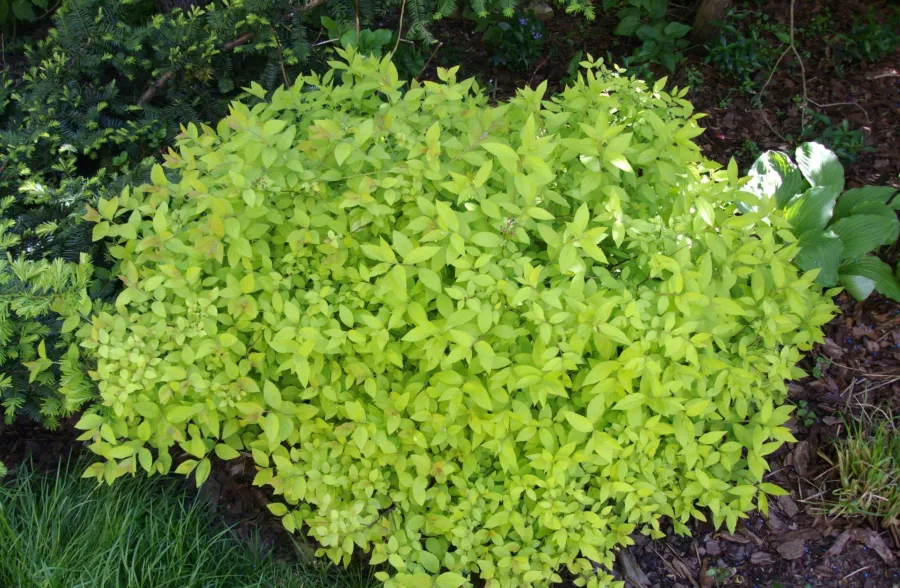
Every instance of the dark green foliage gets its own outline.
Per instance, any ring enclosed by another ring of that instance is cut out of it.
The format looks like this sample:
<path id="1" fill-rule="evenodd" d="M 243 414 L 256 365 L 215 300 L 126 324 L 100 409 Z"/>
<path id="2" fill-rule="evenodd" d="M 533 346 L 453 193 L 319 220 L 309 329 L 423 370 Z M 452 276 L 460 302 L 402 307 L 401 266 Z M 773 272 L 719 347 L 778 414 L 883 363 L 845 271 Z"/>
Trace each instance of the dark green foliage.
<path id="1" fill-rule="evenodd" d="M 744 12 L 732 10 L 728 14 L 716 41 L 706 46 L 707 54 L 705 61 L 718 71 L 739 83 L 744 94 L 753 95 L 758 92 L 766 76 L 773 67 L 785 44 L 790 42 L 789 32 L 776 23 L 770 23 L 768 15 L 757 12 Z"/>
<path id="2" fill-rule="evenodd" d="M 628 65 L 638 65 L 652 63 L 661 64 L 671 73 L 682 58 L 682 50 L 689 44 L 684 38 L 692 28 L 688 24 L 667 20 L 668 0 L 604 0 L 604 9 L 619 7 L 617 14 L 619 22 L 614 34 L 622 36 L 636 36 L 642 43 L 629 58 L 623 61 Z"/>
<path id="3" fill-rule="evenodd" d="M 484 30 L 484 42 L 493 49 L 492 61 L 494 65 L 504 65 L 513 70 L 525 70 L 540 58 L 545 40 L 546 30 L 542 23 L 531 13 L 520 13 L 509 19 L 480 23 L 479 27 Z"/>
<path id="4" fill-rule="evenodd" d="M 48 7 L 48 0 L 0 0 L 0 33 L 5 29 L 14 31 L 17 23 L 22 21 L 27 22 L 32 22 L 38 19 L 40 15 L 45 14 Z"/>
<path id="5" fill-rule="evenodd" d="M 851 128 L 847 119 L 843 119 L 840 123 L 833 122 L 831 118 L 822 113 L 810 110 L 810 124 L 803 129 L 801 136 L 805 139 L 818 141 L 830 148 L 845 164 L 855 162 L 860 153 L 867 152 L 874 152 L 875 149 L 865 144 L 866 136 L 865 132 L 859 128 Z"/>
<path id="6" fill-rule="evenodd" d="M 854 19 L 850 34 L 846 35 L 839 35 L 834 44 L 835 52 L 835 57 L 839 67 L 851 62 L 866 62 L 873 63 L 894 53 L 900 45 L 900 6 L 890 6 L 891 13 L 890 22 L 879 22 L 872 7 L 862 16 Z"/>
<path id="7" fill-rule="evenodd" d="M 844 191 L 844 170 L 836 154 L 822 144 L 811 142 L 802 144 L 796 151 L 795 162 L 785 152 L 767 151 L 757 159 L 750 171 L 751 180 L 743 187 L 749 200 L 739 207 L 743 213 L 782 211 L 790 223 L 800 250 L 794 261 L 804 271 L 818 270 L 817 281 L 827 287 L 839 284 L 858 300 L 862 301 L 875 291 L 900 302 L 900 285 L 890 266 L 871 253 L 896 242 L 900 231 L 896 210 L 900 207 L 896 198 L 897 188 L 869 186 Z"/>
<path id="8" fill-rule="evenodd" d="M 152 4 L 135 0 L 71 0 L 63 4 L 47 37 L 26 51 L 28 68 L 14 86 L 8 78 L 0 86 L 7 89 L 0 97 L 0 169 L 0 189 L 14 190 L 25 178 L 53 183 L 61 179 L 60 158 L 67 152 L 74 154 L 73 171 L 91 177 L 98 169 L 135 162 L 156 154 L 178 130 L 179 123 L 194 120 L 216 120 L 225 114 L 227 101 L 253 80 L 269 88 L 285 82 L 281 64 L 289 75 L 296 75 L 309 53 L 305 30 L 298 9 L 301 3 L 272 0 L 249 0 L 225 6 L 221 1 L 187 14 L 177 11 L 167 15 L 154 14 Z"/>
<path id="9" fill-rule="evenodd" d="M 5 217 L 0 224 L 0 336 L 0 404 L 7 422 L 12 421 L 20 411 L 52 428 L 56 426 L 59 418 L 70 415 L 89 399 L 92 388 L 82 367 L 78 347 L 74 343 L 72 331 L 80 322 L 79 315 L 89 315 L 93 307 L 88 291 L 92 277 L 93 267 L 88 256 L 83 253 L 78 263 L 66 262 L 60 256 L 51 261 L 45 259 L 27 260 L 22 253 L 14 259 L 8 250 L 21 246 L 21 238 L 6 232 L 15 222 Z M 75 395 L 63 399 L 56 391 L 60 380 L 68 388 L 74 387 Z M 4 216 L 13 202 L 12 196 L 0 201 L 0 215 Z M 43 224 L 34 231 L 37 236 L 50 235 L 52 227 Z M 73 317 L 66 322 L 62 317 Z"/>

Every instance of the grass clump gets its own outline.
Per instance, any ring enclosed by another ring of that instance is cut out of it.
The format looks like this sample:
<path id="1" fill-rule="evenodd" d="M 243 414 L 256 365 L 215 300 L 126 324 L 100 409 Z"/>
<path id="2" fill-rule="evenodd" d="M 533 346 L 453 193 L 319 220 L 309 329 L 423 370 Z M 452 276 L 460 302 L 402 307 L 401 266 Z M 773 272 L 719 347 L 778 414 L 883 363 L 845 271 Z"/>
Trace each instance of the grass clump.
<path id="1" fill-rule="evenodd" d="M 862 422 L 848 423 L 846 438 L 838 440 L 834 446 L 834 457 L 832 462 L 838 478 L 838 485 L 828 503 L 828 511 L 831 516 L 872 517 L 880 519 L 883 526 L 896 526 L 900 518 L 900 444 L 900 438 L 893 420 L 887 419 L 876 426 L 872 423 Z"/>
<path id="2" fill-rule="evenodd" d="M 113 487 L 98 487 L 95 482 L 79 479 L 77 472 L 83 471 L 84 463 L 63 464 L 54 472 L 44 473 L 25 465 L 0 481 L 0 586 L 21 586 L 55 588 L 153 587 L 158 588 L 229 587 L 359 587 L 373 585 L 368 570 L 356 567 L 345 570 L 318 561 L 288 562 L 278 559 L 259 537 L 247 541 L 238 539 L 230 528 L 215 525 L 215 514 L 207 502 L 193 499 L 171 479 L 127 480 Z"/>

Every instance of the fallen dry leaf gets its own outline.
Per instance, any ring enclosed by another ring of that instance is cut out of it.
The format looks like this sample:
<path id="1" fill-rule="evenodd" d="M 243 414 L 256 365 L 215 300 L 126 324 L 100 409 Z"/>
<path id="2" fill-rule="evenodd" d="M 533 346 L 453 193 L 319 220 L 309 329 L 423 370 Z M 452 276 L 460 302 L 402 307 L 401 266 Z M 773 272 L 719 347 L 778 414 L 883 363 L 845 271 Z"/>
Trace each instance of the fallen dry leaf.
<path id="1" fill-rule="evenodd" d="M 702 588 L 712 588 L 715 583 L 715 578 L 707 573 L 708 571 L 708 559 L 704 558 L 701 565 L 698 576 L 698 580 L 699 584 Z"/>
<path id="2" fill-rule="evenodd" d="M 795 445 L 792 454 L 794 468 L 799 475 L 805 477 L 808 475 L 808 468 L 810 457 L 809 443 L 806 441 L 801 441 Z"/>
<path id="3" fill-rule="evenodd" d="M 769 537 L 769 540 L 774 543 L 782 543 L 790 541 L 799 540 L 805 541 L 810 540 L 818 540 L 821 536 L 821 532 L 815 528 L 804 528 Z"/>
<path id="4" fill-rule="evenodd" d="M 675 558 L 670 561 L 671 566 L 679 577 L 684 580 L 690 582 L 692 586 L 699 587 L 688 565 L 679 559 Z"/>
<path id="5" fill-rule="evenodd" d="M 752 554 L 750 560 L 752 564 L 757 565 L 770 565 L 774 562 L 774 558 L 768 553 L 759 551 Z"/>
<path id="6" fill-rule="evenodd" d="M 736 535 L 730 533 L 724 532 L 717 535 L 720 537 L 730 542 L 742 544 L 746 544 L 752 541 L 749 537 L 742 535 L 744 534 Z"/>
<path id="7" fill-rule="evenodd" d="M 627 582 L 635 588 L 646 588 L 650 586 L 650 581 L 639 566 L 636 560 L 630 550 L 623 549 L 618 552 L 619 562 L 623 570 L 623 574 Z"/>
<path id="8" fill-rule="evenodd" d="M 804 555 L 805 551 L 805 540 L 801 539 L 796 539 L 778 545 L 776 548 L 781 557 L 787 560 L 791 560 L 798 559 Z"/>
<path id="9" fill-rule="evenodd" d="M 885 563 L 893 564 L 896 558 L 889 547 L 878 533 L 870 529 L 863 529 L 857 528 L 848 530 L 843 532 L 828 551 L 828 555 L 836 556 L 841 554 L 848 543 L 853 540 L 864 544 L 877 553 Z"/>
<path id="10" fill-rule="evenodd" d="M 778 505 L 787 517 L 792 518 L 799 513 L 799 508 L 794 500 L 788 495 L 780 496 L 776 498 Z"/>

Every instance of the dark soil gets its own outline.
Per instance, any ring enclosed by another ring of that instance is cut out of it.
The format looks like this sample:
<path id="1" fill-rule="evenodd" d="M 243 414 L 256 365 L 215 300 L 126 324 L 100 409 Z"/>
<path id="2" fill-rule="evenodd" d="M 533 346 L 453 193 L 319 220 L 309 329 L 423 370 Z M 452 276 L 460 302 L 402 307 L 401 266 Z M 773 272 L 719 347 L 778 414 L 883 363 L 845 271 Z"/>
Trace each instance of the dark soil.
<path id="1" fill-rule="evenodd" d="M 850 130 L 856 129 L 864 133 L 867 151 L 859 153 L 853 161 L 846 160 L 848 188 L 866 184 L 897 185 L 900 171 L 900 54 L 896 53 L 875 63 L 861 62 L 843 65 L 838 76 L 839 34 L 850 34 L 853 19 L 871 8 L 880 22 L 891 23 L 900 30 L 891 2 L 796 0 L 795 27 L 805 31 L 796 38 L 806 71 L 808 135 L 801 137 L 803 111 L 794 98 L 803 96 L 801 70 L 795 57 L 789 53 L 777 68 L 761 99 L 761 108 L 755 102 L 755 95 L 740 91 L 737 80 L 721 73 L 705 62 L 708 52 L 703 46 L 689 47 L 673 74 L 658 66 L 651 66 L 654 76 L 669 76 L 668 88 L 691 86 L 687 73 L 693 69 L 701 74 L 704 82 L 686 96 L 706 118 L 700 123 L 708 130 L 697 139 L 709 158 L 722 162 L 734 156 L 745 170 L 763 150 L 774 149 L 792 151 L 802 140 L 821 140 L 822 124 L 813 119 L 813 111 L 829 116 L 836 126 L 846 119 Z M 559 13 L 544 21 L 547 32 L 543 56 L 523 72 L 492 65 L 493 50 L 486 45 L 470 21 L 449 19 L 436 23 L 435 35 L 442 43 L 422 77 L 434 79 L 436 66 L 461 65 L 459 76 L 475 76 L 498 101 L 513 95 L 518 88 L 548 82 L 548 96 L 562 89 L 569 72 L 570 62 L 578 51 L 616 63 L 634 51 L 635 39 L 613 35 L 618 20 L 614 14 L 599 13 L 594 23 Z M 789 0 L 746 0 L 734 2 L 739 11 L 769 15 L 769 25 L 789 31 L 790 7 Z M 772 68 L 763 68 L 753 74 L 757 87 L 762 87 Z M 690 22 L 690 10 L 672 7 L 672 16 Z M 780 51 L 783 47 L 773 34 L 764 33 L 764 38 Z M 816 17 L 827 19 L 827 31 L 817 30 Z M 745 19 L 743 27 L 753 26 Z"/>

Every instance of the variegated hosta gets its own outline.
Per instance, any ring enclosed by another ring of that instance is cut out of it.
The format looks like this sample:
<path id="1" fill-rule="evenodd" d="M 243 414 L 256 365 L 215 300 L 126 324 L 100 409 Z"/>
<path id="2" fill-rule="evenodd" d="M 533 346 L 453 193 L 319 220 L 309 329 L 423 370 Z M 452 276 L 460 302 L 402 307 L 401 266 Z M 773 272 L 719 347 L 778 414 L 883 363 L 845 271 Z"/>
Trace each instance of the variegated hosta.
<path id="1" fill-rule="evenodd" d="M 176 455 L 191 454 L 173 469 L 205 480 L 213 454 L 226 461 L 248 451 L 257 464 L 256 482 L 275 494 L 270 508 L 289 530 L 308 532 L 330 559 L 347 561 L 356 549 L 391 565 L 390 585 L 456 587 L 477 576 L 494 586 L 545 585 L 566 567 L 579 584 L 607 585 L 614 552 L 636 530 L 660 537 L 660 518 L 669 517 L 681 533 L 692 515 L 732 527 L 778 488 L 762 482 L 768 454 L 790 439 L 784 381 L 801 373 L 794 366 L 835 310 L 808 275 L 797 274 L 785 221 L 777 215 L 733 214 L 741 181 L 733 164 L 726 170 L 702 158 L 692 138 L 701 132 L 683 91 L 670 94 L 587 61 L 581 81 L 550 100 L 541 86 L 493 107 L 471 80 L 457 81 L 454 70 L 440 72 L 442 81 L 405 88 L 391 63 L 348 54 L 324 77 L 309 76 L 252 108 L 237 103 L 216 128 L 189 126 L 149 184 L 99 204 L 96 234 L 117 237 L 124 289 L 112 314 L 99 314 L 83 330 L 84 346 L 96 352 L 100 400 L 80 424 L 100 460 L 88 473 L 108 481 L 140 470 L 168 472 Z"/>

